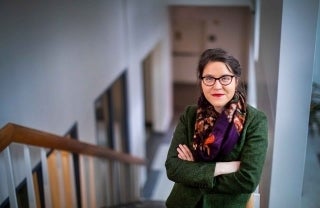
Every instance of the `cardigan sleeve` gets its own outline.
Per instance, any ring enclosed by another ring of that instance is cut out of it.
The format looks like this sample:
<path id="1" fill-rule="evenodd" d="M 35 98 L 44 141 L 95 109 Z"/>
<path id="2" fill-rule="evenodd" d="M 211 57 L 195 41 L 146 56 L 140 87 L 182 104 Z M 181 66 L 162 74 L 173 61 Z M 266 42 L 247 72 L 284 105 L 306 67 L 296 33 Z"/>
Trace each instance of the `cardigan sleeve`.
<path id="1" fill-rule="evenodd" d="M 185 112 L 180 118 L 175 130 L 173 136 L 168 152 L 166 162 L 165 162 L 167 177 L 171 180 L 177 183 L 181 183 L 185 185 L 190 186 L 202 188 L 206 188 L 213 187 L 213 178 L 215 167 L 215 163 L 201 162 L 197 162 L 185 161 L 178 158 L 177 148 L 179 144 L 186 144 L 190 147 L 194 129 L 190 128 L 194 125 L 190 116 L 195 116 L 195 109 L 191 107 L 188 107 Z"/>
<path id="2" fill-rule="evenodd" d="M 265 115 L 261 111 L 253 110 L 254 114 L 251 118 L 245 132 L 243 132 L 245 140 L 240 158 L 241 163 L 238 171 L 234 173 L 227 174 L 218 176 L 214 178 L 213 186 L 210 192 L 217 193 L 236 194 L 234 193 L 250 193 L 254 192 L 256 188 L 259 183 L 261 175 L 265 160 L 267 150 L 268 142 L 268 134 L 267 119 Z"/>

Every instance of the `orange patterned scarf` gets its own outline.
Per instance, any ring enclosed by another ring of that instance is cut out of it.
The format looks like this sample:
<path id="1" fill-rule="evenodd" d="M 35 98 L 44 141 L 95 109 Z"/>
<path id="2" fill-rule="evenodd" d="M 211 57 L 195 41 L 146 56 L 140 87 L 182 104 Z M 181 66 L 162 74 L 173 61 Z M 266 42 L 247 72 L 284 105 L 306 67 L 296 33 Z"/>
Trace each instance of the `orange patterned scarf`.
<path id="1" fill-rule="evenodd" d="M 245 121 L 246 113 L 246 106 L 245 97 L 240 92 L 236 92 L 234 96 L 231 101 L 227 104 L 225 110 L 220 114 L 216 112 L 214 108 L 205 98 L 203 94 L 200 97 L 198 101 L 197 118 L 196 116 L 195 131 L 193 141 L 193 153 L 196 160 L 205 161 L 214 161 L 218 156 L 222 155 L 226 155 L 230 153 L 234 147 L 238 140 L 242 131 L 243 125 Z"/>

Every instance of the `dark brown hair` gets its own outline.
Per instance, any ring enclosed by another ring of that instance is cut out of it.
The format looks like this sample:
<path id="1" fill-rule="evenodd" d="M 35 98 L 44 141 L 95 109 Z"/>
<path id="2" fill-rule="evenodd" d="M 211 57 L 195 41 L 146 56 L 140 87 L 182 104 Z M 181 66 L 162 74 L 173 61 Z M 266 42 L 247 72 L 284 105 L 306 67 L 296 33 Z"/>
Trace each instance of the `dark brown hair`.
<path id="1" fill-rule="evenodd" d="M 236 77 L 240 77 L 241 75 L 241 70 L 242 70 L 238 60 L 224 50 L 220 48 L 216 48 L 212 49 L 208 49 L 206 50 L 201 54 L 198 66 L 198 71 L 197 69 L 198 74 L 198 78 L 201 79 L 205 66 L 210 62 L 214 62 L 216 61 L 225 63 L 227 67 Z"/>
<path id="2" fill-rule="evenodd" d="M 220 48 L 216 48 L 212 49 L 208 49 L 203 52 L 200 57 L 197 70 L 197 76 L 199 81 L 199 85 L 201 90 L 201 97 L 205 100 L 201 87 L 201 80 L 203 73 L 204 69 L 208 63 L 213 62 L 224 62 L 229 71 L 233 73 L 239 81 L 238 85 L 236 90 L 241 93 L 245 96 L 246 92 L 244 84 L 240 81 L 241 73 L 242 69 L 238 60 L 233 56 L 224 50 Z"/>

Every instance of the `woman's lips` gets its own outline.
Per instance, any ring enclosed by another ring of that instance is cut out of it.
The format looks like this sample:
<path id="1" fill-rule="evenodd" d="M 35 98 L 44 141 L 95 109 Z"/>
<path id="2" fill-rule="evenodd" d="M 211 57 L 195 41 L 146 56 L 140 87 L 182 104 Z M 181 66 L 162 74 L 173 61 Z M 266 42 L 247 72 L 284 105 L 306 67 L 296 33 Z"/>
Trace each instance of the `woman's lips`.
<path id="1" fill-rule="evenodd" d="M 223 96 L 225 94 L 212 94 L 213 97 L 218 97 L 218 98 Z"/>

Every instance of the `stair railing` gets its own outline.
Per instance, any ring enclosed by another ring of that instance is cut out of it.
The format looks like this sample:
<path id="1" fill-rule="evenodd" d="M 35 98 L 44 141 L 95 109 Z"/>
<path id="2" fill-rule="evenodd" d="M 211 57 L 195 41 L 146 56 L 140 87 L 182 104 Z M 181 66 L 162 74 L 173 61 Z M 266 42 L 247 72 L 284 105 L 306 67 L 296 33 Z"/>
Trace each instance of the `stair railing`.
<path id="1" fill-rule="evenodd" d="M 35 180 L 36 174 L 32 174 L 32 170 L 35 165 L 31 160 L 31 156 L 34 152 L 38 152 L 40 160 L 43 187 L 39 187 L 43 190 L 44 199 L 42 200 L 46 207 L 69 206 L 64 199 L 65 195 L 60 193 L 66 193 L 65 189 L 70 187 L 64 187 L 60 192 L 59 204 L 56 204 L 55 197 L 51 192 L 49 181 L 50 180 L 48 166 L 48 152 L 57 151 L 58 157 L 63 157 L 64 153 L 74 153 L 83 156 L 89 160 L 93 159 L 97 162 L 91 163 L 106 172 L 106 180 L 108 193 L 105 197 L 105 202 L 96 202 L 100 205 L 109 206 L 125 203 L 139 199 L 140 191 L 138 180 L 139 180 L 139 167 L 146 165 L 145 160 L 125 153 L 115 151 L 109 148 L 95 145 L 71 139 L 46 132 L 26 127 L 11 123 L 9 123 L 0 130 L 0 160 L 5 170 L 8 196 L 10 207 L 20 207 L 21 201 L 17 195 L 17 178 L 19 178 L 19 174 L 25 176 L 27 186 L 28 200 L 29 207 L 38 207 L 40 203 L 39 200 L 39 191 L 34 188 L 39 186 L 38 181 Z M 99 181 L 94 181 L 94 176 L 89 172 L 89 182 L 99 184 Z M 24 173 L 15 172 L 15 166 L 20 166 L 19 169 L 25 169 Z M 62 174 L 59 168 L 56 172 L 57 177 Z M 73 204 L 72 207 L 79 207 L 79 204 Z M 0 205 L 3 203 L 0 195 Z M 82 194 L 82 197 L 89 197 L 85 195 Z M 59 163 L 58 167 L 64 164 Z M 84 198 L 80 201 L 86 201 Z M 1 173 L 1 165 L 0 167 L 0 175 Z M 59 183 L 63 185 L 63 181 Z"/>

